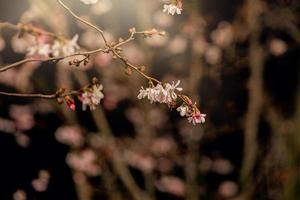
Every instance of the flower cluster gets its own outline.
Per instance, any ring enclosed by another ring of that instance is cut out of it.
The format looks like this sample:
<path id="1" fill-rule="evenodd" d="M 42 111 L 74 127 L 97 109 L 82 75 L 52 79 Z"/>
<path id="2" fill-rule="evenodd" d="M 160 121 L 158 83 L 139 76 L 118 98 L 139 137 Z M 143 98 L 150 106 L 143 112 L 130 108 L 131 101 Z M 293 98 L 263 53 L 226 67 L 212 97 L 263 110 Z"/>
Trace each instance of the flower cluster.
<path id="1" fill-rule="evenodd" d="M 67 56 L 75 53 L 76 51 L 76 50 L 80 49 L 79 45 L 77 43 L 79 37 L 77 33 L 71 40 L 55 40 L 52 46 L 51 51 L 52 55 L 56 57 L 59 56 Z"/>
<path id="2" fill-rule="evenodd" d="M 92 88 L 87 88 L 79 97 L 82 103 L 82 109 L 85 110 L 88 105 L 90 108 L 90 110 L 95 110 L 97 105 L 100 104 L 101 99 L 105 98 L 104 97 L 104 95 L 102 92 L 103 86 L 98 84 L 96 84 L 91 87 Z"/>
<path id="3" fill-rule="evenodd" d="M 179 114 L 183 117 L 187 117 L 189 122 L 193 124 L 194 125 L 198 123 L 205 123 L 205 120 L 206 114 L 203 114 L 193 105 L 192 104 L 188 105 L 185 103 L 184 103 L 179 107 L 178 106 L 177 111 L 181 113 Z"/>
<path id="4" fill-rule="evenodd" d="M 82 104 L 82 108 L 85 112 L 87 105 L 91 110 L 95 110 L 97 105 L 99 105 L 104 96 L 103 91 L 102 93 L 103 88 L 102 84 L 99 84 L 97 79 L 93 77 L 93 84 L 89 85 L 78 91 L 75 91 L 69 94 L 65 94 L 65 89 L 63 88 L 60 89 L 56 92 L 57 100 L 59 104 L 66 103 L 69 108 L 74 111 L 76 110 L 75 99 L 71 96 L 73 96 L 77 97 Z"/>
<path id="5" fill-rule="evenodd" d="M 194 125 L 198 123 L 205 123 L 205 120 L 206 114 L 202 114 L 197 107 L 187 96 L 181 95 L 179 95 L 175 92 L 184 90 L 180 86 L 179 88 L 180 80 L 175 83 L 174 80 L 172 84 L 168 83 L 167 83 L 163 85 L 159 83 L 155 86 L 154 87 L 152 83 L 150 83 L 151 87 L 145 88 L 141 87 L 141 88 L 137 97 L 139 99 L 147 98 L 150 102 L 151 103 L 155 102 L 168 104 L 170 107 L 174 107 L 175 104 L 176 106 L 176 101 L 179 96 L 183 102 L 183 104 L 177 108 L 177 111 L 181 113 L 179 114 L 183 117 L 187 117 L 188 121 Z"/>
<path id="6" fill-rule="evenodd" d="M 53 43 L 53 44 L 48 43 L 44 40 L 37 38 L 37 44 L 28 47 L 27 50 L 27 56 L 38 56 L 43 58 L 47 58 L 51 56 L 57 57 L 60 56 L 68 56 L 75 53 L 78 49 L 80 49 L 79 45 L 77 43 L 78 39 L 78 35 L 76 34 L 71 40 L 63 39 L 64 38 L 55 39 Z M 44 37 L 42 36 L 36 36 L 39 37 Z"/>
<path id="7" fill-rule="evenodd" d="M 180 0 L 176 0 L 174 1 L 170 4 L 164 4 L 163 8 L 164 6 L 163 12 L 167 13 L 168 14 L 174 15 L 175 13 L 179 15 L 180 13 L 181 15 L 182 9 L 182 1 Z"/>
<path id="8" fill-rule="evenodd" d="M 146 97 L 148 98 L 148 99 L 151 103 L 156 102 L 169 104 L 169 105 L 176 101 L 177 97 L 176 91 L 182 91 L 183 89 L 179 87 L 180 81 L 178 81 L 175 85 L 175 81 L 171 84 L 167 83 L 164 87 L 162 84 L 158 84 L 154 87 L 150 87 L 145 89 L 142 87 L 141 88 L 138 96 L 138 99 L 142 99 Z"/>

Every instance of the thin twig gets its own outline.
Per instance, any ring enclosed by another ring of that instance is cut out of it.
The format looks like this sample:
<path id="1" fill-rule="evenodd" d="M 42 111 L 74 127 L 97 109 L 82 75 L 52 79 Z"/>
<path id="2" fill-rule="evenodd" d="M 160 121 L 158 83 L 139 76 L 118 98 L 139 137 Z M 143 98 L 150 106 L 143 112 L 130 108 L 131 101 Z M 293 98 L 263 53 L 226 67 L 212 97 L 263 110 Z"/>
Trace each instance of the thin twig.
<path id="1" fill-rule="evenodd" d="M 1 68 L 0 69 L 0 73 L 6 71 L 10 69 L 21 65 L 26 63 L 33 62 L 43 62 L 58 61 L 71 57 L 83 55 L 81 56 L 85 56 L 93 54 L 100 52 L 106 52 L 110 50 L 108 49 L 103 49 L 99 48 L 101 49 L 91 50 L 93 51 L 80 52 L 72 54 L 67 56 L 63 56 L 47 58 L 27 58 L 22 60 L 8 65 Z"/>
<path id="2" fill-rule="evenodd" d="M 106 45 L 106 46 L 110 46 L 109 45 L 104 35 L 104 31 L 102 30 L 98 27 L 80 17 L 76 14 L 67 6 L 60 0 L 57 0 L 60 5 L 65 9 L 75 18 L 79 21 L 80 21 L 85 24 L 93 28 L 100 33 L 101 36 Z"/>

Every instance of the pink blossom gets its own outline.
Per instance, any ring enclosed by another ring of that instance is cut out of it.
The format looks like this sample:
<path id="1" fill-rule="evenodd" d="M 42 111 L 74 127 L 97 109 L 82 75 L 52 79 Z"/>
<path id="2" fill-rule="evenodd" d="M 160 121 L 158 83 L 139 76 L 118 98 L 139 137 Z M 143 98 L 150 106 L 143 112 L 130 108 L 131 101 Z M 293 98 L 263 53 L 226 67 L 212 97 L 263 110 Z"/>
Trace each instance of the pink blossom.
<path id="1" fill-rule="evenodd" d="M 89 148 L 78 153 L 69 153 L 66 159 L 68 165 L 76 170 L 83 172 L 90 176 L 96 176 L 100 174 L 101 173 L 101 169 L 96 163 L 97 155 L 91 150 Z"/>
<path id="2" fill-rule="evenodd" d="M 104 97 L 104 94 L 102 92 L 103 86 L 101 85 L 93 85 L 93 86 L 91 90 L 87 90 L 83 93 L 81 94 L 80 99 L 82 102 L 82 109 L 85 110 L 88 105 L 90 108 L 90 110 L 95 110 L 97 105 L 100 104 L 101 99 L 105 98 Z"/>
<path id="3" fill-rule="evenodd" d="M 41 170 L 40 172 L 39 170 L 39 175 L 37 179 L 34 179 L 31 183 L 33 188 L 38 192 L 43 192 L 47 190 L 50 177 L 50 176 L 49 172 L 45 170 Z"/>
<path id="4" fill-rule="evenodd" d="M 184 196 L 186 191 L 185 190 L 185 183 L 180 179 L 176 177 L 172 176 L 165 176 L 160 179 L 157 184 L 158 189 L 164 192 L 167 192 L 177 196 Z"/>
<path id="5" fill-rule="evenodd" d="M 166 4 L 164 4 L 163 8 L 164 6 L 163 12 L 167 13 L 168 14 L 174 15 L 175 13 L 179 15 L 180 13 L 181 15 L 182 8 L 182 4 L 181 0 L 177 0 L 176 3 Z"/>
<path id="6" fill-rule="evenodd" d="M 194 125 L 198 123 L 205 123 L 205 120 L 206 114 L 201 114 L 200 111 L 196 111 L 195 113 L 194 111 L 190 117 L 188 117 L 188 121 Z"/>
<path id="7" fill-rule="evenodd" d="M 147 97 L 150 102 L 151 103 L 155 102 L 164 103 L 168 104 L 171 103 L 177 99 L 177 96 L 176 91 L 180 91 L 184 90 L 180 87 L 179 88 L 180 80 L 179 80 L 175 83 L 173 80 L 172 84 L 168 83 L 165 86 L 165 88 L 162 84 L 158 83 L 155 87 L 151 87 L 144 89 L 142 86 L 137 97 L 138 99 L 142 99 L 146 97 Z"/>
<path id="8" fill-rule="evenodd" d="M 58 128 L 55 133 L 55 136 L 58 141 L 65 144 L 69 145 L 73 147 L 80 147 L 83 143 L 83 138 L 81 134 L 81 130 L 77 127 L 73 126 L 64 126 L 59 128 Z"/>

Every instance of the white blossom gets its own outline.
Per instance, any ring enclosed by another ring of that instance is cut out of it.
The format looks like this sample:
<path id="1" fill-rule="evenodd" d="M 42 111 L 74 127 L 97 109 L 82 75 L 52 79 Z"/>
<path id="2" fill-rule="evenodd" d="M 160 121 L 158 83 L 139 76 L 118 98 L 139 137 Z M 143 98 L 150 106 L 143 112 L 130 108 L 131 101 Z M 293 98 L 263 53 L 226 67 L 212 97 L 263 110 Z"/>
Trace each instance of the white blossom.
<path id="1" fill-rule="evenodd" d="M 77 43 L 79 37 L 77 33 L 71 40 L 67 41 L 63 41 L 55 40 L 54 43 L 51 48 L 53 56 L 57 57 L 58 56 L 67 56 L 75 53 L 76 51 L 76 50 L 80 49 L 79 45 Z"/>
<path id="2" fill-rule="evenodd" d="M 49 55 L 51 52 L 50 45 L 48 44 L 36 44 L 36 45 L 28 47 L 26 51 L 27 51 L 27 55 L 30 56 L 34 56 L 36 55 L 44 57 L 49 57 Z"/>
<path id="3" fill-rule="evenodd" d="M 161 103 L 166 103 L 171 102 L 169 96 L 168 91 L 165 89 L 164 88 L 161 84 L 157 84 L 155 88 L 154 86 L 152 93 L 150 93 L 153 100 L 158 102 Z M 151 102 L 151 99 L 150 100 Z"/>
<path id="4" fill-rule="evenodd" d="M 174 81 L 172 84 L 167 83 L 165 86 L 165 88 L 162 84 L 158 84 L 154 87 L 151 87 L 144 89 L 142 86 L 137 97 L 138 99 L 142 99 L 147 97 L 150 102 L 151 103 L 155 102 L 164 103 L 168 104 L 171 103 L 177 99 L 177 96 L 176 91 L 182 91 L 183 89 L 179 87 L 180 81 L 178 81 L 177 80 L 176 85 Z"/>
<path id="5" fill-rule="evenodd" d="M 175 85 L 175 83 L 173 80 L 172 85 L 168 83 L 167 82 L 166 89 L 170 96 L 173 100 L 176 100 L 177 98 L 176 89 L 177 91 L 181 91 L 184 89 L 180 87 L 178 87 L 180 83 L 180 81 L 179 79 Z"/>
<path id="6" fill-rule="evenodd" d="M 95 4 L 99 1 L 97 0 L 80 0 L 81 2 L 88 5 L 91 4 Z"/>
<path id="7" fill-rule="evenodd" d="M 190 110 L 188 106 L 186 105 L 182 105 L 176 109 L 179 113 L 180 111 L 180 114 L 182 117 L 187 116 Z"/>
<path id="8" fill-rule="evenodd" d="M 96 86 L 98 85 L 93 85 L 92 90 L 90 91 L 86 91 L 82 94 L 80 99 L 82 102 L 82 109 L 85 110 L 88 105 L 90 108 L 90 110 L 95 110 L 97 105 L 100 104 L 101 99 L 105 98 L 104 97 L 104 94 L 102 92 L 103 87 L 102 85 Z"/>
<path id="9" fill-rule="evenodd" d="M 175 13 L 179 15 L 180 13 L 181 15 L 182 8 L 182 4 L 179 0 L 177 4 L 172 3 L 170 4 L 164 4 L 163 8 L 164 6 L 163 12 L 167 13 L 168 14 L 174 15 Z"/>
<path id="10" fill-rule="evenodd" d="M 142 86 L 137 97 L 138 99 L 142 99 L 146 97 L 147 95 L 148 97 L 149 92 L 149 88 L 144 89 Z"/>

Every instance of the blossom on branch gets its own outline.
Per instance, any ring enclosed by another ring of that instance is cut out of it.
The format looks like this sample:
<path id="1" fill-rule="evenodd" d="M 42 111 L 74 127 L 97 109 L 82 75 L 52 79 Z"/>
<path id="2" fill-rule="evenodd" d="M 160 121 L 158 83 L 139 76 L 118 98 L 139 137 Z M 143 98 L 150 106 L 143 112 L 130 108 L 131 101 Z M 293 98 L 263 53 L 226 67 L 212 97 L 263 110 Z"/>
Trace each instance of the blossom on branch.
<path id="1" fill-rule="evenodd" d="M 79 97 L 79 98 L 82 102 L 82 109 L 85 110 L 88 105 L 90 108 L 90 110 L 95 110 L 97 105 L 100 104 L 101 99 L 105 98 L 104 97 L 104 95 L 102 92 L 103 87 L 100 83 L 100 85 L 93 85 L 92 88 L 87 88 Z"/>
<path id="2" fill-rule="evenodd" d="M 52 55 L 56 57 L 61 56 L 68 56 L 75 53 L 76 51 L 76 50 L 80 49 L 79 45 L 77 43 L 79 37 L 77 33 L 71 40 L 63 41 L 59 40 L 55 40 L 53 46 L 52 44 L 51 51 Z"/>
<path id="3" fill-rule="evenodd" d="M 182 91 L 182 88 L 178 87 L 180 83 L 180 81 L 177 81 L 176 85 L 174 82 L 171 84 L 167 83 L 165 86 L 165 87 L 161 84 L 160 83 L 158 84 L 154 87 L 150 87 L 145 89 L 142 87 L 141 87 L 139 95 L 137 97 L 138 99 L 142 99 L 146 97 L 148 98 L 148 99 L 151 103 L 156 102 L 170 104 L 176 100 L 177 99 L 177 95 L 175 91 Z"/>
<path id="4" fill-rule="evenodd" d="M 187 117 L 188 121 L 194 125 L 200 123 L 205 123 L 205 120 L 206 114 L 202 114 L 196 107 L 195 105 L 188 105 L 184 103 L 179 107 L 176 109 L 180 114 L 183 117 Z"/>
<path id="5" fill-rule="evenodd" d="M 180 13 L 181 15 L 182 9 L 182 1 L 180 0 L 176 0 L 174 1 L 170 4 L 164 4 L 163 8 L 164 6 L 163 12 L 167 13 L 168 14 L 174 15 L 175 13 L 179 15 Z"/>
<path id="6" fill-rule="evenodd" d="M 49 44 L 36 44 L 36 45 L 28 47 L 27 50 L 27 56 L 34 56 L 47 57 L 45 58 L 49 57 L 50 52 L 51 54 L 51 49 Z"/>
<path id="7" fill-rule="evenodd" d="M 141 87 L 141 88 L 137 97 L 139 99 L 147 98 L 150 102 L 151 103 L 155 102 L 168 104 L 169 107 L 173 108 L 177 104 L 176 102 L 179 96 L 183 103 L 183 104 L 176 109 L 180 114 L 183 117 L 187 117 L 188 121 L 194 125 L 198 124 L 199 123 L 205 123 L 205 120 L 206 114 L 202 114 L 196 106 L 196 104 L 193 104 L 192 100 L 186 96 L 178 94 L 176 93 L 184 90 L 179 86 L 180 84 L 180 80 L 179 80 L 175 83 L 173 80 L 172 84 L 168 83 L 165 84 L 159 83 L 155 86 L 154 87 L 152 82 L 150 82 L 150 87 L 146 88 Z"/>

